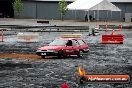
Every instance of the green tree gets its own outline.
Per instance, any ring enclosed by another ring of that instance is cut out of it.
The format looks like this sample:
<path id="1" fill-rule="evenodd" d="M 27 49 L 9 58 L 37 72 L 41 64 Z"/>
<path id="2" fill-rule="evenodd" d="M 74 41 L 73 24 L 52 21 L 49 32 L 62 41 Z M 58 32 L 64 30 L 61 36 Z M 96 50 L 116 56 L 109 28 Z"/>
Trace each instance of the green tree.
<path id="1" fill-rule="evenodd" d="M 16 13 L 19 18 L 19 16 L 20 14 L 23 9 L 23 5 L 22 0 L 15 0 L 13 4 L 14 10 Z"/>
<path id="2" fill-rule="evenodd" d="M 67 2 L 65 0 L 61 0 L 60 2 L 59 0 L 59 10 L 61 14 L 61 20 L 65 19 L 64 18 L 64 16 L 67 12 L 68 11 L 67 6 Z"/>

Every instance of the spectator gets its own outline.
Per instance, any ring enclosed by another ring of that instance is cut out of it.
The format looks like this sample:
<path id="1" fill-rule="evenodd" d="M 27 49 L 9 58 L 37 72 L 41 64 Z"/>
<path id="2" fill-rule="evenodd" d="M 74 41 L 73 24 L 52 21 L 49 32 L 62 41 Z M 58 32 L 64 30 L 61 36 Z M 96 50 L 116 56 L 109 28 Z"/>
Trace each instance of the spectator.
<path id="1" fill-rule="evenodd" d="M 85 21 L 88 21 L 88 17 L 86 13 L 85 17 Z"/>
<path id="2" fill-rule="evenodd" d="M 123 19 L 123 22 L 125 22 L 125 16 Z"/>
<path id="3" fill-rule="evenodd" d="M 92 15 L 89 15 L 89 20 L 92 21 Z"/>
<path id="4" fill-rule="evenodd" d="M 95 36 L 95 31 L 96 30 L 92 29 L 92 35 Z"/>

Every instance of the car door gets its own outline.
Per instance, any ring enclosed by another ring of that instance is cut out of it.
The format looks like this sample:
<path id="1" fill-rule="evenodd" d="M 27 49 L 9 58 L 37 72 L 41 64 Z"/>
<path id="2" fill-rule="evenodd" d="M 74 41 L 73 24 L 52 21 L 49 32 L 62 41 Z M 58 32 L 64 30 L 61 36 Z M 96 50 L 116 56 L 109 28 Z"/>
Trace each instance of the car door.
<path id="1" fill-rule="evenodd" d="M 68 40 L 67 44 L 66 45 L 65 51 L 67 55 L 73 55 L 79 53 L 76 51 L 79 51 L 79 45 L 77 41 L 75 40 Z M 71 44 L 69 44 L 69 41 L 73 43 Z"/>
<path id="2" fill-rule="evenodd" d="M 76 41 L 80 42 L 79 43 L 80 47 L 80 49 L 84 51 L 88 51 L 89 48 L 86 42 L 83 41 L 85 40 L 80 39 Z"/>

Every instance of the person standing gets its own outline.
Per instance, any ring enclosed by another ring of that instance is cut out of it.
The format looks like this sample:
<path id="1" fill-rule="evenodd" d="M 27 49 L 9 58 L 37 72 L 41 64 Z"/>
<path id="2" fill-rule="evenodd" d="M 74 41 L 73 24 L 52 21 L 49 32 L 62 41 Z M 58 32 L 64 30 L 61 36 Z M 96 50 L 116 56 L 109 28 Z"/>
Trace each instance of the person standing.
<path id="1" fill-rule="evenodd" d="M 85 17 L 85 21 L 88 21 L 88 17 L 86 13 Z"/>
<path id="2" fill-rule="evenodd" d="M 89 15 L 89 20 L 92 21 L 92 15 Z"/>

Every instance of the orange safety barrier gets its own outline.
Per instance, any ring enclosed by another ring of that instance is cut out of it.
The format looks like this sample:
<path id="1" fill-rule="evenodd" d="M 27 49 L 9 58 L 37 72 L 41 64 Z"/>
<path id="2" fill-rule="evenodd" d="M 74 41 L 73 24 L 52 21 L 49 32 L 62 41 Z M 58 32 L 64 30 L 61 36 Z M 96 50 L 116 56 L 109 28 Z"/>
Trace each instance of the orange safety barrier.
<path id="1" fill-rule="evenodd" d="M 124 35 L 102 35 L 102 43 L 105 44 L 123 44 L 124 39 Z"/>

